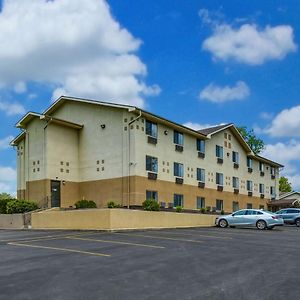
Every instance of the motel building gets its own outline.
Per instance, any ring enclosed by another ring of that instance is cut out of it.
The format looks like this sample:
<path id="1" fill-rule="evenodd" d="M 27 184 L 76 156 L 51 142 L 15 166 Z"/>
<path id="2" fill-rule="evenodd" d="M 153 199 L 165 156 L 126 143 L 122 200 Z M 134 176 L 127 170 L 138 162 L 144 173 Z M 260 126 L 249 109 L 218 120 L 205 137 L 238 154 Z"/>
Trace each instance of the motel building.
<path id="1" fill-rule="evenodd" d="M 29 112 L 15 125 L 22 131 L 11 143 L 17 154 L 17 198 L 36 201 L 40 207 L 73 207 L 75 202 L 82 199 L 94 200 L 98 207 L 106 207 L 109 200 L 124 206 L 141 206 L 145 199 L 156 199 L 164 208 L 182 206 L 186 209 L 199 209 L 205 207 L 212 211 L 221 211 L 230 212 L 244 208 L 267 208 L 268 201 L 277 199 L 279 192 L 279 170 L 282 165 L 263 157 L 255 155 L 233 124 L 228 124 L 196 131 L 136 107 L 62 96 L 42 113 Z"/>

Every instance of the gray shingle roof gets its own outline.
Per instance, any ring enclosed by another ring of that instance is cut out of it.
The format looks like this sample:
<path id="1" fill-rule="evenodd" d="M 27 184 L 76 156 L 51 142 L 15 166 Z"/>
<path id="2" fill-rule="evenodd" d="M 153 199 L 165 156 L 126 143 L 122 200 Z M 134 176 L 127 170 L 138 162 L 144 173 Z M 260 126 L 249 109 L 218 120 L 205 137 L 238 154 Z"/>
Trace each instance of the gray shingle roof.
<path id="1" fill-rule="evenodd" d="M 197 131 L 200 133 L 206 135 L 213 133 L 222 129 L 232 124 L 230 123 L 228 124 L 220 125 L 212 127 L 205 128 Z"/>

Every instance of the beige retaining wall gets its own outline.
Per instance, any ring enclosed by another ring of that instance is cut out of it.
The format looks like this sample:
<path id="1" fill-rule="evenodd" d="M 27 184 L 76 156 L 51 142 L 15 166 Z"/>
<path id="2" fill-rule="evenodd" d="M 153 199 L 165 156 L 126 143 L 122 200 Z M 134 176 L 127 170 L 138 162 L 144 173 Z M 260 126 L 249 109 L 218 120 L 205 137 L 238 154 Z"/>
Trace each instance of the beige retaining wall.
<path id="1" fill-rule="evenodd" d="M 55 210 L 50 210 L 38 212 L 31 215 L 31 224 L 33 229 L 75 229 L 82 230 L 86 229 L 105 230 L 130 229 L 163 228 L 189 227 L 208 226 L 213 226 L 216 216 L 200 214 L 167 212 L 149 212 L 137 210 L 115 209 L 86 209 L 82 210 L 71 210 L 67 211 Z"/>
<path id="2" fill-rule="evenodd" d="M 3 229 L 23 229 L 24 227 L 24 215 L 22 214 L 0 214 L 0 228 Z"/>

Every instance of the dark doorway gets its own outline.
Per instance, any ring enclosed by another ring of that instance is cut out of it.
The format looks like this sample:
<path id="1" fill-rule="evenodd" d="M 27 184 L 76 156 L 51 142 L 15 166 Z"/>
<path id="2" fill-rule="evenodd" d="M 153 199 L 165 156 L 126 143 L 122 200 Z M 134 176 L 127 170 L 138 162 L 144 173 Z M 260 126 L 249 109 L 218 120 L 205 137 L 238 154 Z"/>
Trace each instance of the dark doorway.
<path id="1" fill-rule="evenodd" d="M 52 180 L 51 183 L 51 207 L 60 207 L 61 201 L 60 181 L 56 181 Z"/>

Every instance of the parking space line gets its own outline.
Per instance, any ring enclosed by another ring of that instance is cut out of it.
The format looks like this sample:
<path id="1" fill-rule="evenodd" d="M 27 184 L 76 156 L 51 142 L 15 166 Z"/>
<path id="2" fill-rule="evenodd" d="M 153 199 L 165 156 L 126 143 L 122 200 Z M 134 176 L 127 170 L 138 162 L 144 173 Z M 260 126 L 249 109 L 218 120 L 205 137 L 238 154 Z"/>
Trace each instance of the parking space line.
<path id="1" fill-rule="evenodd" d="M 75 240 L 92 241 L 96 242 L 111 243 L 119 244 L 124 245 L 129 245 L 134 246 L 145 247 L 161 249 L 165 249 L 165 247 L 161 246 L 145 244 L 135 243 L 119 241 L 109 240 L 95 239 L 91 238 L 67 237 L 67 239 Z"/>
<path id="2" fill-rule="evenodd" d="M 113 234 L 122 235 L 138 237 L 143 237 L 155 239 L 161 239 L 166 240 L 179 241 L 195 243 L 203 243 L 203 241 L 194 240 L 186 239 L 173 238 L 169 237 L 162 236 L 148 235 L 137 234 L 119 233 L 115 233 Z"/>
<path id="3" fill-rule="evenodd" d="M 10 245 L 23 247 L 38 248 L 43 249 L 47 249 L 60 251 L 77 253 L 89 255 L 96 256 L 110 257 L 111 255 L 100 253 L 85 251 L 78 250 L 66 248 L 53 247 L 47 246 L 34 245 L 19 243 L 11 242 L 7 244 Z"/>
<path id="4" fill-rule="evenodd" d="M 49 240 L 56 239 L 65 238 L 69 236 L 75 236 L 88 235 L 92 233 L 84 232 L 84 233 L 72 234 L 53 235 L 48 235 L 44 236 L 36 237 L 21 239 L 14 239 L 0 240 L 0 242 L 32 242 L 36 241 Z"/>
<path id="5" fill-rule="evenodd" d="M 161 231 L 163 232 L 157 231 L 154 232 L 157 233 L 161 233 L 175 235 L 180 235 L 195 236 L 211 238 L 222 239 L 234 239 L 231 237 L 226 237 L 214 235 L 211 235 L 197 234 L 196 230 L 194 234 L 190 233 L 182 232 L 183 233 L 177 232 L 169 232 Z"/>

